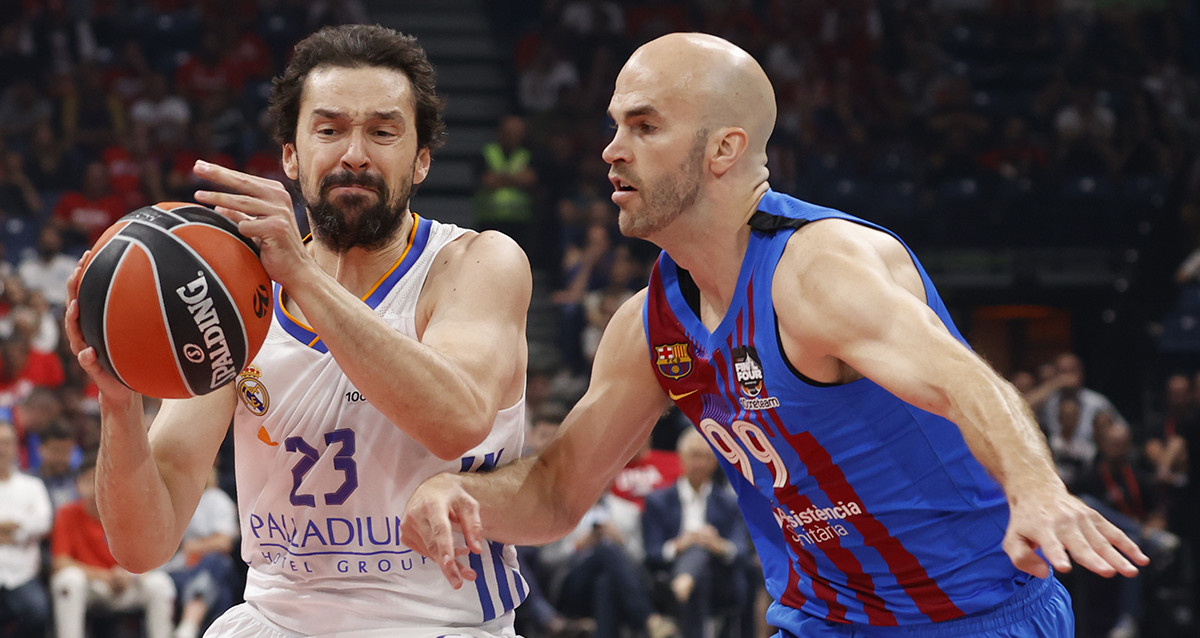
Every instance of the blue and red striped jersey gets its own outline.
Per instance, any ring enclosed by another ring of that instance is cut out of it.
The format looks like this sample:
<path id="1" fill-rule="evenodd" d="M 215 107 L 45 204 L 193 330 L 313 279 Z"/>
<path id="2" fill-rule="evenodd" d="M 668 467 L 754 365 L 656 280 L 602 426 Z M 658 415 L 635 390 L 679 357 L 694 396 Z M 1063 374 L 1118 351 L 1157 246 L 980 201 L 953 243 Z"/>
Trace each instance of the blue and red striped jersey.
<path id="1" fill-rule="evenodd" d="M 833 217 L 891 232 L 843 213 L 768 190 L 750 222 L 753 228 L 739 276 L 737 294 L 720 324 L 711 333 L 699 319 L 696 284 L 663 252 L 652 272 L 643 317 L 659 383 L 714 447 L 737 494 L 763 567 L 767 588 L 774 600 L 767 617 L 772 626 L 787 629 L 808 614 L 835 622 L 877 625 L 911 625 L 948 620 L 997 606 L 1031 577 L 1015 568 L 1000 547 L 1010 513 L 1002 490 L 970 452 L 958 428 L 948 420 L 908 404 L 867 378 L 840 385 L 818 384 L 800 376 L 782 353 L 770 288 L 776 268 L 790 234 L 805 223 Z M 927 302 L 955 337 L 965 343 L 923 267 L 912 255 L 926 289 Z"/>

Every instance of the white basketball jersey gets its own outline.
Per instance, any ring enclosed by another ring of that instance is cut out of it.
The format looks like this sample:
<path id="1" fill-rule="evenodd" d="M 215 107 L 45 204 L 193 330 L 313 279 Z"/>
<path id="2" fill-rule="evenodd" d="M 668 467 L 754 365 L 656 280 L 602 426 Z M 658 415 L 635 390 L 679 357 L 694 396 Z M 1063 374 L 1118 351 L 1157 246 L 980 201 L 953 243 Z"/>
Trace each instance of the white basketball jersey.
<path id="1" fill-rule="evenodd" d="M 243 558 L 249 566 L 245 598 L 270 620 L 290 630 L 311 635 L 397 628 L 476 626 L 512 620 L 509 612 L 525 598 L 527 591 L 512 547 L 490 542 L 483 554 L 468 557 L 479 578 L 454 591 L 435 563 L 400 544 L 401 517 L 408 498 L 423 480 L 442 471 L 484 471 L 517 459 L 523 444 L 524 400 L 499 412 L 487 439 L 460 459 L 445 461 L 436 457 L 386 418 L 351 384 L 318 335 L 284 312 L 276 284 L 274 318 L 264 346 L 237 381 L 239 401 L 234 422 L 238 496 Z M 407 251 L 364 299 L 390 326 L 414 339 L 417 298 L 440 248 L 467 231 L 416 216 Z"/>

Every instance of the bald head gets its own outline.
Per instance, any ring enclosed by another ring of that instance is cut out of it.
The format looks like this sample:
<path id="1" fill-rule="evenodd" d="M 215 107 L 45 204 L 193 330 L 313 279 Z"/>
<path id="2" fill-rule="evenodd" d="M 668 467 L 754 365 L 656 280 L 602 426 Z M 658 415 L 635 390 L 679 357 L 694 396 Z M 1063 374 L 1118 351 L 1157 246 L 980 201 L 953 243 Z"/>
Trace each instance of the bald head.
<path id="1" fill-rule="evenodd" d="M 775 125 L 776 111 L 775 95 L 770 81 L 758 62 L 744 50 L 719 37 L 700 33 L 672 33 L 648 42 L 636 50 L 624 66 L 617 80 L 617 92 L 647 83 L 662 89 L 664 99 L 688 103 L 696 109 L 702 126 L 710 130 L 728 126 L 743 128 L 750 137 L 750 153 L 765 153 L 766 143 Z"/>

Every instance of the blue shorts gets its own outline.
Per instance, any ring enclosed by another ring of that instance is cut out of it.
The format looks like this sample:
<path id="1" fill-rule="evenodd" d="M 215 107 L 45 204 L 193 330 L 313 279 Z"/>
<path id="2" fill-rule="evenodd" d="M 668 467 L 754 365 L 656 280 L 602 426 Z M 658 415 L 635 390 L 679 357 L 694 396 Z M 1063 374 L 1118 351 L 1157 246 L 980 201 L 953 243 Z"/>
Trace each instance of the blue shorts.
<path id="1" fill-rule="evenodd" d="M 915 626 L 893 627 L 876 627 L 835 623 L 811 616 L 800 624 L 798 635 L 782 630 L 776 637 L 783 638 L 835 637 L 840 638 L 1037 638 L 1074 638 L 1075 624 L 1070 595 L 1057 579 L 1052 576 L 1046 579 L 1031 579 L 1006 601 L 997 607 L 949 621 Z"/>

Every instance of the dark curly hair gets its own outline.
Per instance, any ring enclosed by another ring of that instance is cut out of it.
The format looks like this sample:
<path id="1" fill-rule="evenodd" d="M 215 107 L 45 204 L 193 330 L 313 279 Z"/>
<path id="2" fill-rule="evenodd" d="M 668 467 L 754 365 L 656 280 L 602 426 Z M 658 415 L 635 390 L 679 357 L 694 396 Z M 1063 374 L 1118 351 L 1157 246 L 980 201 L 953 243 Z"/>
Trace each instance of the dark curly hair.
<path id="1" fill-rule="evenodd" d="M 416 105 L 416 124 L 418 147 L 434 150 L 444 142 L 445 126 L 442 115 L 445 100 L 436 93 L 434 69 L 416 38 L 379 25 L 341 25 L 324 28 L 308 36 L 296 45 L 291 59 L 283 74 L 274 79 L 269 114 L 274 122 L 274 138 L 280 144 L 294 143 L 298 124 L 299 110 L 304 84 L 309 72 L 318 67 L 380 67 L 398 70 L 407 76 L 412 84 Z"/>

